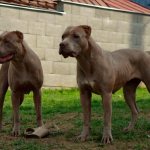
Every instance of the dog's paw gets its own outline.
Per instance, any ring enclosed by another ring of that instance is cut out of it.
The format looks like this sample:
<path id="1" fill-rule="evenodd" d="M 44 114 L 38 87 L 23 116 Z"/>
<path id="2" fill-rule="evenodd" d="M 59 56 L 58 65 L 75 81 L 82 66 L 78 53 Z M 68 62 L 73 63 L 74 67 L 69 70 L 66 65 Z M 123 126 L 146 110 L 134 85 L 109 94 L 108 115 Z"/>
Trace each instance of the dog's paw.
<path id="1" fill-rule="evenodd" d="M 19 129 L 15 127 L 14 127 L 12 131 L 12 136 L 15 136 L 16 137 L 20 135 L 20 129 Z"/>
<path id="2" fill-rule="evenodd" d="M 104 144 L 109 144 L 113 142 L 113 138 L 111 132 L 111 130 L 104 130 L 103 135 L 101 142 Z"/>
<path id="3" fill-rule="evenodd" d="M 90 128 L 88 127 L 83 127 L 83 130 L 79 136 L 77 136 L 77 140 L 82 142 L 86 141 L 89 137 L 90 133 Z"/>
<path id="4" fill-rule="evenodd" d="M 113 142 L 113 139 L 111 135 L 109 135 L 105 136 L 107 135 L 103 136 L 101 142 L 104 144 L 109 144 Z"/>
<path id="5" fill-rule="evenodd" d="M 122 130 L 125 132 L 129 132 L 133 130 L 135 128 L 126 127 Z"/>
<path id="6" fill-rule="evenodd" d="M 85 135 L 81 134 L 78 136 L 77 136 L 76 140 L 78 141 L 85 142 L 89 137 L 89 135 Z"/>
<path id="7" fill-rule="evenodd" d="M 122 130 L 125 132 L 129 132 L 133 130 L 134 130 L 134 125 L 131 123 L 129 123 L 128 127 L 126 127 Z"/>

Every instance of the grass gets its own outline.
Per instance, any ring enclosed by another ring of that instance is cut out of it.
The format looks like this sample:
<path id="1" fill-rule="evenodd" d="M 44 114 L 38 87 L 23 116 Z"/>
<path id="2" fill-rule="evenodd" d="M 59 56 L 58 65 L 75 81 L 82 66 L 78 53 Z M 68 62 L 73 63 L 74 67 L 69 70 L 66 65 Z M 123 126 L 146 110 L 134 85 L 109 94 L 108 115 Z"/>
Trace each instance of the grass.
<path id="1" fill-rule="evenodd" d="M 25 96 L 25 100 L 20 108 L 21 122 L 21 131 L 22 135 L 19 137 L 12 137 L 10 133 L 12 129 L 12 110 L 10 96 L 10 91 L 8 91 L 6 96 L 3 113 L 3 129 L 0 135 L 0 150 L 64 150 L 73 150 L 78 149 L 97 150 L 102 149 L 107 150 L 111 150 L 115 149 L 120 150 L 150 150 L 150 96 L 146 89 L 140 87 L 137 91 L 137 104 L 140 110 L 140 115 L 136 127 L 134 131 L 128 133 L 124 133 L 122 129 L 127 126 L 131 116 L 130 111 L 125 102 L 122 93 L 122 89 L 113 95 L 112 106 L 113 110 L 112 125 L 112 132 L 115 143 L 105 146 L 100 143 L 102 135 L 103 119 L 103 112 L 101 100 L 100 96 L 93 94 L 92 99 L 92 118 L 91 127 L 92 127 L 90 139 L 86 142 L 82 143 L 74 140 L 75 138 L 80 132 L 82 128 L 82 112 L 79 97 L 79 92 L 77 89 L 61 90 L 49 90 L 47 89 L 43 90 L 42 99 L 42 110 L 44 123 L 48 124 L 55 123 L 60 128 L 60 132 L 52 132 L 48 137 L 41 139 L 28 139 L 24 138 L 23 133 L 24 130 L 29 127 L 36 127 L 35 113 L 34 106 L 32 98 L 32 93 Z M 54 131 L 54 129 L 51 130 Z"/>

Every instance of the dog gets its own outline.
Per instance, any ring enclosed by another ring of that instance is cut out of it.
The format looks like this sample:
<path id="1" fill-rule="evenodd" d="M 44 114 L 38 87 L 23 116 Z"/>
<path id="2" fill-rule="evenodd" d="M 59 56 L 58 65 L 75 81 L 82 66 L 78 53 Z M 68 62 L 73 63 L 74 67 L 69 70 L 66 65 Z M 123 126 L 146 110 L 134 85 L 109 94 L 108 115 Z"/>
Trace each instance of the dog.
<path id="1" fill-rule="evenodd" d="M 24 40 L 24 37 L 22 32 L 18 31 L 13 31 L 9 32 L 5 32 L 0 35 L 0 62 L 2 65 L 0 72 L 0 128 L 2 128 L 2 112 L 3 104 L 6 92 L 8 88 L 10 85 L 13 111 L 13 128 L 12 132 L 13 136 L 19 136 L 20 134 L 20 125 L 19 112 L 19 108 L 22 103 L 24 98 L 24 94 L 28 94 L 31 91 L 33 91 L 33 96 L 35 107 L 37 119 L 37 124 L 38 126 L 42 126 L 43 122 L 42 123 L 41 106 L 41 89 L 43 82 L 43 72 L 40 60 L 36 54 L 31 50 Z"/>
<path id="2" fill-rule="evenodd" d="M 102 48 L 92 39 L 91 34 L 91 27 L 86 25 L 81 25 L 79 26 L 73 26 L 67 27 L 62 36 L 62 41 L 59 45 L 59 54 L 65 58 L 70 57 L 75 57 L 77 61 L 77 83 L 80 91 L 80 95 L 81 103 L 83 111 L 83 123 L 84 121 L 83 129 L 80 136 L 78 138 L 83 141 L 87 139 L 90 133 L 91 108 L 91 92 L 101 95 L 104 112 L 104 124 L 102 140 L 103 144 L 111 143 L 113 140 L 111 129 L 112 107 L 111 102 L 112 94 L 118 90 L 123 86 L 123 91 L 126 103 L 127 103 L 131 111 L 132 116 L 131 121 L 128 126 L 128 127 L 123 130 L 128 131 L 133 130 L 138 116 L 138 109 L 136 105 L 135 99 L 135 95 L 136 89 L 140 82 L 143 81 L 150 92 L 150 57 L 148 53 L 138 50 L 124 49 L 118 50 L 111 52 L 102 50 Z"/>

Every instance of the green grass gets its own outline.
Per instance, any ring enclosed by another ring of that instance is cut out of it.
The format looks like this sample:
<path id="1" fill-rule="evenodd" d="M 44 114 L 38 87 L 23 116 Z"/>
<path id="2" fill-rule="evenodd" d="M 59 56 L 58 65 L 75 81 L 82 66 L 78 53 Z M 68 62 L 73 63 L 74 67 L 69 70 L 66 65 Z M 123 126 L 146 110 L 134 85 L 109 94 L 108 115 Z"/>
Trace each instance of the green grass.
<path id="1" fill-rule="evenodd" d="M 32 97 L 32 93 L 25 96 L 25 100 L 20 108 L 21 122 L 21 136 L 16 138 L 11 136 L 12 124 L 12 110 L 10 96 L 10 91 L 8 91 L 6 96 L 5 101 L 3 112 L 3 129 L 0 135 L 0 150 L 36 150 L 49 150 L 53 149 L 57 150 L 62 149 L 68 150 L 81 149 L 97 149 L 95 150 L 104 149 L 112 149 L 125 150 L 129 149 L 138 150 L 150 150 L 150 96 L 146 89 L 140 87 L 137 91 L 137 104 L 140 110 L 139 118 L 134 131 L 127 133 L 123 133 L 123 128 L 127 126 L 131 116 L 130 111 L 123 98 L 122 89 L 113 95 L 112 104 L 113 111 L 112 120 L 112 132 L 114 140 L 114 143 L 111 145 L 104 146 L 100 144 L 101 136 L 102 138 L 103 118 L 103 112 L 101 100 L 100 96 L 93 94 L 92 99 L 92 107 L 91 136 L 89 140 L 85 143 L 77 142 L 74 139 L 80 132 L 82 128 L 82 111 L 80 103 L 79 95 L 79 91 L 77 89 L 61 90 L 43 90 L 42 99 L 42 111 L 44 123 L 48 123 L 54 122 L 60 128 L 60 132 L 55 132 L 51 134 L 46 138 L 40 139 L 27 139 L 23 137 L 23 132 L 26 128 L 31 127 L 36 127 L 36 122 L 35 111 L 33 102 Z"/>

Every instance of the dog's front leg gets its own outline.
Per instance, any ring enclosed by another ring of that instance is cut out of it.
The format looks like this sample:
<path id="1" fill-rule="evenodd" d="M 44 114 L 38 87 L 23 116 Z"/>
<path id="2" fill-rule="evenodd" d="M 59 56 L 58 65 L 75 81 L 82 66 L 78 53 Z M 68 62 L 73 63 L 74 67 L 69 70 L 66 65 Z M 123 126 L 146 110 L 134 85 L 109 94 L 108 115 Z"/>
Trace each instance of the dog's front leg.
<path id="1" fill-rule="evenodd" d="M 41 93 L 40 89 L 35 90 L 33 91 L 34 97 L 34 103 L 36 112 L 37 124 L 38 126 L 42 126 L 43 124 L 42 120 L 41 107 Z"/>
<path id="2" fill-rule="evenodd" d="M 13 136 L 17 136 L 20 135 L 20 122 L 19 113 L 20 99 L 20 93 L 18 92 L 12 92 L 12 99 L 13 113 L 13 129 L 12 134 Z"/>
<path id="3" fill-rule="evenodd" d="M 3 107 L 6 91 L 7 93 L 8 85 L 8 73 L 9 63 L 5 63 L 7 64 L 3 64 L 0 70 L 0 131 L 2 128 L 2 117 Z"/>
<path id="4" fill-rule="evenodd" d="M 88 137 L 90 133 L 90 128 L 91 112 L 91 91 L 87 89 L 80 89 L 80 98 L 83 111 L 83 124 L 84 122 L 83 127 L 83 129 L 80 136 L 77 138 L 80 139 L 81 141 L 85 141 Z"/>
<path id="5" fill-rule="evenodd" d="M 102 100 L 104 112 L 104 126 L 103 133 L 102 142 L 105 144 L 111 143 L 113 140 L 111 130 L 111 120 L 112 110 L 111 101 L 112 93 L 103 93 L 102 96 Z"/>

